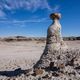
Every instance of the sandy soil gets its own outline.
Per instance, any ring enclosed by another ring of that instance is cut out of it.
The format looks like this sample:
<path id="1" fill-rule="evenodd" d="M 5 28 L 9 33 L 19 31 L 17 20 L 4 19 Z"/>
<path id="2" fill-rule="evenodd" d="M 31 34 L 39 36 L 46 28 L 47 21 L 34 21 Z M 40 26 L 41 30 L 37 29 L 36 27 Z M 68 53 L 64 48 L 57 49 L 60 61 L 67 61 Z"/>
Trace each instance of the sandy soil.
<path id="1" fill-rule="evenodd" d="M 32 67 L 34 63 L 36 63 L 39 59 L 41 55 L 42 54 L 45 47 L 45 43 L 36 41 L 24 41 L 20 42 L 0 42 L 0 71 L 3 71 L 14 70 L 18 68 L 20 68 L 24 70 L 25 69 Z M 79 48 L 80 50 L 80 41 L 66 41 L 66 42 L 70 48 Z"/>

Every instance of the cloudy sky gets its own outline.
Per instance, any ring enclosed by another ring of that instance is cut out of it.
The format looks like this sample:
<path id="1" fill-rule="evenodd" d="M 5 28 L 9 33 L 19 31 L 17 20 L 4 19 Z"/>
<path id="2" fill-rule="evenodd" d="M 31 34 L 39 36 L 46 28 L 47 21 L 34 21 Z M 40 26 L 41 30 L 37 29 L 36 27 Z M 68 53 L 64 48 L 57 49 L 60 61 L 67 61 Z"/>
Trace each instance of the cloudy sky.
<path id="1" fill-rule="evenodd" d="M 0 0 L 0 36 L 18 36 L 16 35 L 25 36 L 46 36 L 48 26 L 52 23 L 52 22 L 49 17 L 50 13 L 54 12 L 58 12 L 62 14 L 62 19 L 60 21 L 62 25 L 62 32 L 63 36 L 80 36 L 80 0 Z"/>

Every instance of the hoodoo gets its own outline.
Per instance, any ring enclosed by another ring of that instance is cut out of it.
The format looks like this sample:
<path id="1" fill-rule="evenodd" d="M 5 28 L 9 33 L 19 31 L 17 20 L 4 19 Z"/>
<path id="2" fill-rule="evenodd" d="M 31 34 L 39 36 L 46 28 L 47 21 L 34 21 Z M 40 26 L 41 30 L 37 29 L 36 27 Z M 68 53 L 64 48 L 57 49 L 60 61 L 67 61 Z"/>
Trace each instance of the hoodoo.
<path id="1" fill-rule="evenodd" d="M 47 37 L 45 49 L 40 59 L 34 67 L 41 67 L 45 68 L 45 67 L 49 66 L 50 62 L 53 61 L 53 53 L 56 51 L 60 51 L 61 50 L 65 51 L 67 49 L 67 45 L 64 43 L 61 33 L 61 25 L 59 21 L 60 17 L 61 19 L 61 14 L 59 13 L 52 13 L 50 16 L 50 17 L 53 21 L 51 25 L 49 27 L 47 31 Z"/>

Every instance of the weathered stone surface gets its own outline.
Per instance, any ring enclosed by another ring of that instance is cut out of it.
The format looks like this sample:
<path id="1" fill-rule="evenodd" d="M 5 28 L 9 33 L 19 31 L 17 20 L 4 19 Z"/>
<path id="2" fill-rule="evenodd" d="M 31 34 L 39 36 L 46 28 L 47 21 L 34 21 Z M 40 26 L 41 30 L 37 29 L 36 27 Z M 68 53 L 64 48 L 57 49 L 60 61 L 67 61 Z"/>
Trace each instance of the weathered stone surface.
<path id="1" fill-rule="evenodd" d="M 50 17 L 53 21 L 53 22 L 49 27 L 47 33 L 47 47 L 48 45 L 51 49 L 52 47 L 52 50 L 58 50 L 63 48 L 67 48 L 66 44 L 64 43 L 62 38 L 61 31 L 61 25 L 59 21 L 60 17 L 61 19 L 61 14 L 59 13 L 54 13 L 50 15 Z"/>
<path id="2" fill-rule="evenodd" d="M 56 51 L 61 51 L 61 50 L 65 51 L 67 48 L 67 46 L 64 42 L 62 38 L 61 31 L 61 26 L 59 20 L 61 18 L 61 14 L 59 13 L 54 13 L 50 15 L 50 18 L 55 21 L 53 21 L 53 22 L 48 29 L 47 33 L 47 37 L 46 46 L 44 52 L 41 57 L 40 59 L 34 67 L 40 67 L 44 68 L 49 66 L 50 62 L 53 61 L 54 63 L 55 58 L 54 54 L 59 54 L 60 52 L 59 53 Z M 61 54 L 60 53 L 60 55 L 61 55 Z"/>

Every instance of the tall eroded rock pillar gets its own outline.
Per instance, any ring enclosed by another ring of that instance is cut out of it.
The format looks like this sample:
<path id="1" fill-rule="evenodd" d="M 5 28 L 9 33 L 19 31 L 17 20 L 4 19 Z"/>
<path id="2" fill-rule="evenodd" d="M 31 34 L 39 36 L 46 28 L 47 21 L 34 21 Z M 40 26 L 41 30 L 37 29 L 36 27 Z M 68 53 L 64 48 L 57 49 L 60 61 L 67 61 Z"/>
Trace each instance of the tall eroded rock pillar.
<path id="1" fill-rule="evenodd" d="M 38 61 L 34 67 L 40 67 L 44 68 L 49 66 L 50 62 L 54 61 L 54 58 L 55 60 L 53 53 L 54 55 L 55 51 L 57 51 L 64 50 L 62 51 L 66 50 L 67 47 L 63 40 L 61 33 L 61 25 L 59 21 L 60 17 L 61 19 L 61 14 L 59 13 L 52 13 L 50 16 L 50 17 L 53 21 L 51 25 L 49 27 L 47 31 L 47 37 L 46 46 L 44 52 L 41 57 L 39 61 Z"/>
<path id="2" fill-rule="evenodd" d="M 46 45 L 49 47 L 50 47 L 51 50 L 55 50 L 64 49 L 67 47 L 62 38 L 61 31 L 61 25 L 59 21 L 60 17 L 61 19 L 61 14 L 59 13 L 52 13 L 50 16 L 50 17 L 53 21 L 49 28 L 48 27 L 47 36 L 47 41 Z"/>

